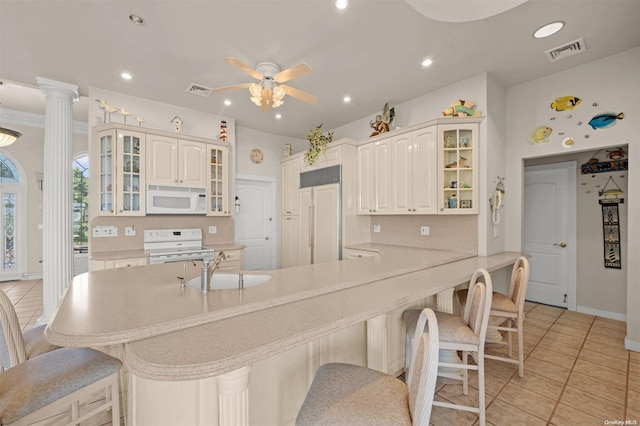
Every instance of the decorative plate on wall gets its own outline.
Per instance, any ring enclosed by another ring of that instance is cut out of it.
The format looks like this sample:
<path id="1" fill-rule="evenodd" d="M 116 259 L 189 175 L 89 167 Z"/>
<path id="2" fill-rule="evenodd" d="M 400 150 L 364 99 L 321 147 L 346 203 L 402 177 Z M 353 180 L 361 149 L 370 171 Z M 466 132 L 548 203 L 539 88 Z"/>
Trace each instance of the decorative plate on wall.
<path id="1" fill-rule="evenodd" d="M 250 158 L 252 162 L 256 164 L 260 164 L 263 160 L 264 156 L 261 150 L 259 149 L 252 149 L 250 152 Z"/>

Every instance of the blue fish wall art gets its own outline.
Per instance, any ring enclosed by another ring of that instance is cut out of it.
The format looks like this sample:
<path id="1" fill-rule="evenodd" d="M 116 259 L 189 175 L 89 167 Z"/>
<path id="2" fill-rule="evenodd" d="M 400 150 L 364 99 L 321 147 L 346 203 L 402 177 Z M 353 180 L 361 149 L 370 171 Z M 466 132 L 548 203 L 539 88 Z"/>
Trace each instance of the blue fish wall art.
<path id="1" fill-rule="evenodd" d="M 624 112 L 617 113 L 611 112 L 603 112 L 592 117 L 592 119 L 587 123 L 594 129 L 602 129 L 610 127 L 616 124 L 617 120 L 620 120 L 624 118 Z"/>

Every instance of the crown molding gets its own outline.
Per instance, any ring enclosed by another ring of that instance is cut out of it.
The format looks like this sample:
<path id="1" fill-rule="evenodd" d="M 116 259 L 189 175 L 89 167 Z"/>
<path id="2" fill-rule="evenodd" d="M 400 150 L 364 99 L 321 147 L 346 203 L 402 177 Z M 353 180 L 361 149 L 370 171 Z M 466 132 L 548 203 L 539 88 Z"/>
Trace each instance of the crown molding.
<path id="1" fill-rule="evenodd" d="M 0 108 L 0 122 L 4 123 L 24 126 L 45 129 L 45 116 L 41 114 L 30 113 L 26 112 Z M 88 134 L 88 123 L 74 120 L 73 123 L 73 133 L 80 134 Z"/>

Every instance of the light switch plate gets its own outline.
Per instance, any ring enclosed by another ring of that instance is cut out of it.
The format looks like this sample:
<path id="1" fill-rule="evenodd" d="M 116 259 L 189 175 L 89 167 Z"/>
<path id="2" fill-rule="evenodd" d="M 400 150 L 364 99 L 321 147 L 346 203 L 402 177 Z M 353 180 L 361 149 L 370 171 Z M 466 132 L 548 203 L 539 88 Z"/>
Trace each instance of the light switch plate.
<path id="1" fill-rule="evenodd" d="M 373 232 L 376 233 L 380 233 L 381 231 L 381 225 L 377 224 L 374 224 L 373 228 Z"/>
<path id="2" fill-rule="evenodd" d="M 430 230 L 429 226 L 421 226 L 421 227 L 420 231 L 421 235 L 426 235 L 426 236 L 430 235 Z"/>
<path id="3" fill-rule="evenodd" d="M 213 225 L 211 227 L 210 225 L 208 230 L 209 234 L 216 234 L 217 232 L 217 226 Z"/>
<path id="4" fill-rule="evenodd" d="M 136 234 L 136 230 L 135 226 L 131 226 L 129 227 L 125 227 L 125 236 L 135 236 Z"/>

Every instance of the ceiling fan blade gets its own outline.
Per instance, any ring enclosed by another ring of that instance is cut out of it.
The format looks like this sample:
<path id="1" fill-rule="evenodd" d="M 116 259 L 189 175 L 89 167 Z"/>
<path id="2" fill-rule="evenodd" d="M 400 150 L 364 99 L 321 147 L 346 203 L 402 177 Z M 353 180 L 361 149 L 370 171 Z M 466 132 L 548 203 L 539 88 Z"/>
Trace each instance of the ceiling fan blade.
<path id="1" fill-rule="evenodd" d="M 231 64 L 236 66 L 255 78 L 259 80 L 263 80 L 263 75 L 258 72 L 255 70 L 247 66 L 236 59 L 231 57 L 225 57 L 224 60 Z"/>
<path id="2" fill-rule="evenodd" d="M 298 99 L 304 102 L 311 104 L 315 104 L 318 98 L 317 97 L 295 88 L 287 85 L 279 85 L 284 90 L 286 94 L 290 96 Z"/>
<path id="3" fill-rule="evenodd" d="M 240 84 L 229 86 L 221 87 L 213 89 L 212 88 L 212 92 L 216 92 L 215 93 L 233 90 L 240 89 L 248 88 L 249 86 L 253 84 L 254 83 L 242 83 L 244 84 Z"/>
<path id="4" fill-rule="evenodd" d="M 282 83 L 301 76 L 306 75 L 312 72 L 312 70 L 310 66 L 304 63 L 303 63 L 284 70 L 278 73 L 274 76 L 274 80 L 279 83 Z"/>
<path id="5" fill-rule="evenodd" d="M 271 108 L 273 100 L 272 99 L 273 94 L 271 89 L 264 89 L 262 93 L 261 110 L 264 112 L 268 111 Z"/>

